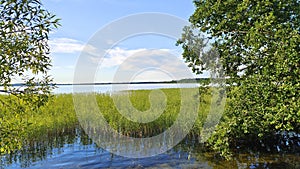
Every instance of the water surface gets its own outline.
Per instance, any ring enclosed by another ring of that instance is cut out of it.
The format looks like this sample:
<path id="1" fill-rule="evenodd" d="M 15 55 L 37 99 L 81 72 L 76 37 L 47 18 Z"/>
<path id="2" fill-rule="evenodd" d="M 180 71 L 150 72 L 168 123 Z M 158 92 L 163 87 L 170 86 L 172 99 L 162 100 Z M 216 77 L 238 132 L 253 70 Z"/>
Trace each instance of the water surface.
<path id="1" fill-rule="evenodd" d="M 114 84 L 94 85 L 57 85 L 57 88 L 52 92 L 55 94 L 69 93 L 78 92 L 92 92 L 90 91 L 97 93 L 110 93 L 114 91 L 127 90 L 153 89 L 172 88 L 184 88 L 195 87 L 199 86 L 199 84 L 193 83 L 156 83 L 152 84 Z"/>
<path id="2" fill-rule="evenodd" d="M 290 168 L 300 168 L 300 159 L 299 154 L 239 154 L 235 156 L 234 160 L 228 161 L 224 161 L 211 153 L 205 152 L 201 144 L 199 144 L 191 139 L 186 139 L 172 149 L 165 153 L 155 156 L 147 158 L 128 158 L 115 155 L 99 147 L 94 143 L 88 137 L 79 126 L 73 127 L 75 128 L 64 129 L 64 131 L 49 133 L 47 137 L 44 137 L 29 143 L 25 149 L 14 154 L 3 156 L 1 159 L 1 164 L 2 168 L 12 169 L 25 168 L 30 168 L 34 169 L 45 168 L 53 169 L 60 168 L 80 168 L 84 169 L 97 168 L 214 168 L 218 169 L 237 168 Z M 127 147 L 130 149 L 136 147 Z"/>

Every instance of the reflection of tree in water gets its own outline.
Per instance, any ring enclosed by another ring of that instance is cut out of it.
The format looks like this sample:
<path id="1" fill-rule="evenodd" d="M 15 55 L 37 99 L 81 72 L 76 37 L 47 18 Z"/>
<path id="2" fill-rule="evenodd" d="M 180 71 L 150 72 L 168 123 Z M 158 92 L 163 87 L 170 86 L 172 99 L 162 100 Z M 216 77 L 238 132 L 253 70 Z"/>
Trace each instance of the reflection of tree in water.
<path id="1" fill-rule="evenodd" d="M 216 154 L 208 150 L 205 144 L 198 143 L 198 140 L 190 136 L 188 136 L 178 145 L 172 149 L 172 151 L 179 152 L 186 152 L 185 156 L 189 159 L 195 158 L 197 162 L 201 163 L 205 163 L 209 166 L 213 168 L 219 169 L 238 168 L 270 168 L 274 169 L 291 168 L 300 168 L 300 138 L 298 134 L 298 138 L 295 133 L 289 132 L 291 133 L 284 132 L 282 133 L 276 133 L 279 134 L 275 137 L 279 137 L 278 141 L 275 146 L 278 151 L 274 151 L 267 152 L 262 149 L 256 149 L 256 152 L 249 152 L 245 150 L 241 152 L 236 151 L 236 152 L 232 160 L 226 161 Z M 294 142 L 297 142 L 296 147 L 294 143 Z M 269 145 L 274 145 L 274 143 L 272 144 Z"/>
<path id="2" fill-rule="evenodd" d="M 274 169 L 291 168 L 300 168 L 300 138 L 291 137 L 287 137 L 287 133 L 278 133 L 277 138 L 278 136 L 280 141 L 264 146 L 269 146 L 273 145 L 272 150 L 266 153 L 265 149 L 259 149 L 261 145 L 258 146 L 258 142 L 254 153 L 253 148 L 252 151 L 244 150 L 242 151 L 236 150 L 232 160 L 227 161 L 223 159 L 215 153 L 211 152 L 205 150 L 205 146 L 200 146 L 190 145 L 192 151 L 192 157 L 197 159 L 199 161 L 207 162 L 209 166 L 219 169 L 236 168 L 270 168 Z M 297 142 L 298 147 L 294 145 L 296 144 L 291 144 L 291 142 Z"/>
<path id="3" fill-rule="evenodd" d="M 62 153 L 64 150 L 64 146 L 68 146 L 89 145 L 93 143 L 84 133 L 79 127 L 74 127 L 72 128 L 66 128 L 50 132 L 41 136 L 41 135 L 31 138 L 27 141 L 26 145 L 23 149 L 11 154 L 2 157 L 1 162 L 5 165 L 7 165 L 15 163 L 19 163 L 21 167 L 29 167 L 33 162 L 44 160 L 48 157 L 53 155 Z M 73 144 L 77 142 L 77 145 Z"/>
<path id="4" fill-rule="evenodd" d="M 221 159 L 213 153 L 207 151 L 204 144 L 200 144 L 196 135 L 189 135 L 179 144 L 165 154 L 155 157 L 140 159 L 132 159 L 114 155 L 96 146 L 92 141 L 79 126 L 71 128 L 66 128 L 35 137 L 28 141 L 27 146 L 22 150 L 10 155 L 7 155 L 1 159 L 1 166 L 5 167 L 11 164 L 16 164 L 22 167 L 29 167 L 33 165 L 33 163 L 47 159 L 62 153 L 68 148 L 80 149 L 82 150 L 89 149 L 91 145 L 95 154 L 94 156 L 84 157 L 87 158 L 96 159 L 96 164 L 85 164 L 88 165 L 92 165 L 108 167 L 119 165 L 125 167 L 121 165 L 130 165 L 131 167 L 146 166 L 152 166 L 154 160 L 156 166 L 172 166 L 176 167 L 178 165 L 185 167 L 191 166 L 192 167 L 199 166 L 210 167 L 219 169 L 226 168 L 300 168 L 299 146 L 293 148 L 294 152 L 292 153 L 282 152 L 282 154 L 271 152 L 273 153 L 259 153 L 237 152 L 233 160 L 225 161 Z M 138 147 L 127 147 L 130 149 L 139 147 L 141 145 L 135 145 Z M 282 140 L 283 143 L 287 143 Z"/>

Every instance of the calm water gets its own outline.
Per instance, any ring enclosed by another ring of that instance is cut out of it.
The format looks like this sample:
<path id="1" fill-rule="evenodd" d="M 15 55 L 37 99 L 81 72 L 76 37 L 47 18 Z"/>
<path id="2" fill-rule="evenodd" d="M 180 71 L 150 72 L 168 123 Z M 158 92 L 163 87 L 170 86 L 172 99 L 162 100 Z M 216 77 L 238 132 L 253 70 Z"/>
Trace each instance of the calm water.
<path id="1" fill-rule="evenodd" d="M 41 138 L 37 141 L 30 142 L 26 148 L 18 153 L 7 156 L 1 157 L 1 167 L 10 169 L 21 168 L 35 168 L 33 169 L 46 168 L 52 169 L 61 168 L 81 168 L 85 169 L 96 168 L 215 168 L 219 169 L 236 168 L 287 168 L 300 168 L 300 156 L 296 155 L 252 154 L 240 154 L 236 156 L 234 160 L 225 162 L 215 157 L 211 154 L 203 152 L 204 149 L 200 145 L 184 139 L 181 144 L 178 145 L 171 150 L 163 154 L 148 158 L 142 158 L 138 159 L 121 157 L 121 156 L 114 155 L 94 144 L 82 130 L 78 126 L 71 129 L 66 129 L 62 132 L 49 134 L 45 137 Z M 136 147 L 127 147 L 131 149 Z"/>
<path id="2" fill-rule="evenodd" d="M 146 167 L 163 168 L 167 167 L 176 168 L 188 167 L 197 168 L 207 168 L 210 166 L 204 161 L 200 162 L 194 157 L 189 149 L 191 149 L 187 143 L 184 147 L 180 145 L 168 152 L 154 157 L 137 159 L 123 157 L 114 155 L 100 148 L 89 139 L 81 129 L 78 127 L 73 129 L 69 129 L 63 133 L 50 135 L 39 142 L 31 142 L 29 146 L 24 150 L 10 156 L 6 156 L 2 158 L 2 166 L 5 168 L 75 168 L 148 168 Z"/>
<path id="3" fill-rule="evenodd" d="M 59 85 L 57 87 L 53 92 L 56 94 L 63 93 L 83 92 L 87 92 L 106 93 L 110 93 L 114 91 L 127 90 L 149 89 L 153 89 L 170 88 L 181 88 L 196 87 L 200 85 L 198 84 L 187 83 L 183 84 L 179 84 L 173 83 L 175 84 L 160 83 L 156 83 L 158 84 L 130 84 L 126 85 L 122 84 L 106 85 Z"/>

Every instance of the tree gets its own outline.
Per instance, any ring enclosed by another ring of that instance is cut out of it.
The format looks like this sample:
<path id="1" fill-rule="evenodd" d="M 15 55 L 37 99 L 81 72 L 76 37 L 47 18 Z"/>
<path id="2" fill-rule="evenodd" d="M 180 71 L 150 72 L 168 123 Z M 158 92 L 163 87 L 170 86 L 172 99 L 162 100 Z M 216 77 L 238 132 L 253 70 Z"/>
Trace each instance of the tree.
<path id="1" fill-rule="evenodd" d="M 279 133 L 295 131 L 299 133 L 300 125 L 300 99 L 298 95 L 300 91 L 300 0 L 289 0 L 285 1 L 275 0 L 260 1 L 252 0 L 237 1 L 233 0 L 218 1 L 214 0 L 194 0 L 196 8 L 195 13 L 189 18 L 192 25 L 209 36 L 214 40 L 213 47 L 218 51 L 225 74 L 228 78 L 228 104 L 223 117 L 223 121 L 219 126 L 216 132 L 210 140 L 210 142 L 214 149 L 219 151 L 225 156 L 229 155 L 230 151 L 247 145 L 253 147 L 259 147 L 267 150 L 278 149 L 277 145 L 274 144 L 280 137 Z M 286 145 L 280 145 L 279 149 L 288 146 Z M 200 57 L 191 53 L 191 57 Z M 184 48 L 184 52 L 189 52 Z M 185 42 L 180 43 L 184 46 Z"/>
<path id="2" fill-rule="evenodd" d="M 43 8 L 40 0 L 0 0 L 0 85 L 2 88 L 0 92 L 8 94 L 0 98 L 0 125 L 0 153 L 6 153 L 21 145 L 21 140 L 19 137 L 26 126 L 20 114 L 28 109 L 31 111 L 43 105 L 48 99 L 50 95 L 50 92 L 53 86 L 49 84 L 53 81 L 47 73 L 51 66 L 51 59 L 49 56 L 48 36 L 51 30 L 59 26 L 59 20 L 52 14 Z M 23 85 L 18 87 L 12 85 L 13 80 L 21 77 Z M 14 116 L 16 121 L 12 123 L 7 121 L 7 116 Z"/>

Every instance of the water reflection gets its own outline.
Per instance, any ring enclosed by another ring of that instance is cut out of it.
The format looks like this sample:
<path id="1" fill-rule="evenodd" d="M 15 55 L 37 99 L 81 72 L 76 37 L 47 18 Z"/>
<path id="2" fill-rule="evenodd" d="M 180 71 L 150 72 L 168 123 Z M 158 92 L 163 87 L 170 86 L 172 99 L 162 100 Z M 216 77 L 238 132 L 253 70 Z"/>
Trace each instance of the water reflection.
<path id="1" fill-rule="evenodd" d="M 280 154 L 239 154 L 231 161 L 224 161 L 220 159 L 213 154 L 205 151 L 203 145 L 199 145 L 195 139 L 188 138 L 168 152 L 148 158 L 139 158 L 141 159 L 127 158 L 114 155 L 96 146 L 87 136 L 80 127 L 77 127 L 65 129 L 60 131 L 52 132 L 43 137 L 32 139 L 23 150 L 11 155 L 7 155 L 1 158 L 1 168 L 213 168 L 217 169 L 234 168 L 300 168 L 300 160 L 299 153 L 278 155 Z M 129 150 L 135 147 L 128 147 Z"/>
<path id="2" fill-rule="evenodd" d="M 13 154 L 7 155 L 2 158 L 2 163 L 5 165 L 11 165 L 15 167 L 18 166 L 22 167 L 22 168 L 30 166 L 36 162 L 45 160 L 59 154 L 63 153 L 66 147 L 70 148 L 83 145 L 88 145 L 93 143 L 86 137 L 78 127 L 73 128 L 69 128 L 63 129 L 59 131 L 53 131 L 48 133 L 42 137 L 32 138 L 26 145 L 23 149 Z"/>

